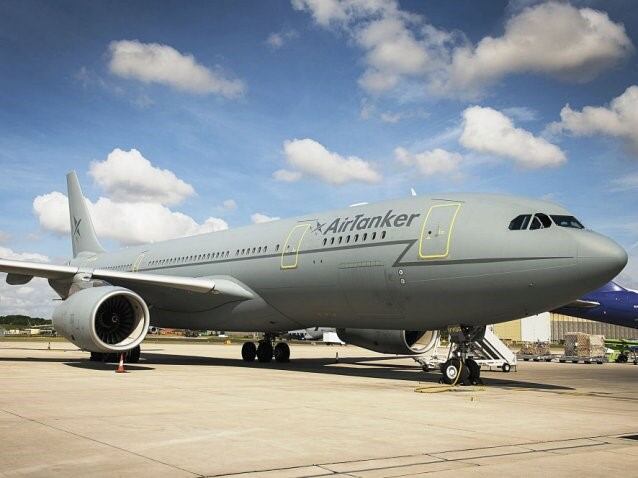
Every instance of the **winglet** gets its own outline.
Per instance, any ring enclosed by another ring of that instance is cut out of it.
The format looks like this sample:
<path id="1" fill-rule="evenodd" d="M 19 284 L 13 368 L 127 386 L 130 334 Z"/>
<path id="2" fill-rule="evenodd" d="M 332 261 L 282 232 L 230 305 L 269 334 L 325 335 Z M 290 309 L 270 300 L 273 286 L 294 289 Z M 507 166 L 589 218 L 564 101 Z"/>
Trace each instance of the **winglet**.
<path id="1" fill-rule="evenodd" d="M 67 174 L 67 185 L 72 241 L 73 254 L 75 258 L 81 253 L 85 252 L 94 253 L 100 253 L 104 251 L 97 238 L 89 212 L 75 171 L 72 171 Z"/>

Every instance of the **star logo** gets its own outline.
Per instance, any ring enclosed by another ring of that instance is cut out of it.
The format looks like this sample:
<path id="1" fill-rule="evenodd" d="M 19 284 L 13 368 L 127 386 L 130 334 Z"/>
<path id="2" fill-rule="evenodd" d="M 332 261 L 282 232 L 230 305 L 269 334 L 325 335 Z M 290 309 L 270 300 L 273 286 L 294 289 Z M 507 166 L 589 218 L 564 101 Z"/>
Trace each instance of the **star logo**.
<path id="1" fill-rule="evenodd" d="M 79 220 L 74 217 L 73 218 L 73 236 L 81 237 L 80 229 L 80 225 L 82 221 L 82 219 L 79 219 Z"/>
<path id="2" fill-rule="evenodd" d="M 314 229 L 313 228 L 313 232 L 318 232 L 323 234 L 323 230 L 322 229 L 325 225 L 327 223 L 320 223 L 317 221 L 316 220 L 316 225 Z"/>

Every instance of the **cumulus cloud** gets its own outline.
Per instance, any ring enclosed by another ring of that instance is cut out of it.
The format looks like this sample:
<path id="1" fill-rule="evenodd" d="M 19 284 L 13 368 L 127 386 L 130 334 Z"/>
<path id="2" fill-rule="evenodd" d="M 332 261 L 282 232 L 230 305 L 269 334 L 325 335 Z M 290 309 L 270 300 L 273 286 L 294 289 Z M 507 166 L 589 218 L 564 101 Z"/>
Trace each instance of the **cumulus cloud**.
<path id="1" fill-rule="evenodd" d="M 278 32 L 274 32 L 269 35 L 266 40 L 267 45 L 274 50 L 277 50 L 281 48 L 287 43 L 298 36 L 298 33 L 294 30 L 285 30 Z"/>
<path id="2" fill-rule="evenodd" d="M 106 160 L 91 162 L 89 173 L 95 181 L 114 201 L 125 202 L 155 202 L 163 204 L 177 204 L 195 193 L 193 187 L 179 178 L 171 171 L 154 167 L 137 149 L 126 151 L 116 148 L 107 156 Z"/>
<path id="3" fill-rule="evenodd" d="M 604 135 L 618 138 L 624 141 L 634 153 L 638 155 L 638 86 L 632 85 L 625 90 L 621 95 L 613 99 L 608 106 L 586 106 L 580 111 L 573 110 L 568 104 L 560 112 L 561 121 L 553 123 L 549 126 L 550 131 L 559 132 L 566 132 L 578 136 Z"/>
<path id="4" fill-rule="evenodd" d="M 0 315 L 13 315 L 17 314 L 35 317 L 50 318 L 52 310 L 55 304 L 52 300 L 58 297 L 49 286 L 47 280 L 35 278 L 26 285 L 22 286 L 12 286 L 6 283 L 6 274 L 0 273 Z M 22 252 L 16 252 L 11 249 L 4 247 L 0 247 L 0 258 L 4 259 L 25 261 L 42 262 L 50 262 L 49 257 L 38 253 Z"/>
<path id="5" fill-rule="evenodd" d="M 459 141 L 465 148 L 482 153 L 491 154 L 513 160 L 517 164 L 526 168 L 537 168 L 558 166 L 566 162 L 567 158 L 561 149 L 544 139 L 536 136 L 524 129 L 515 127 L 512 120 L 502 113 L 489 107 L 472 106 L 463 112 L 463 129 Z"/>
<path id="6" fill-rule="evenodd" d="M 606 13 L 588 8 L 576 8 L 566 3 L 549 2 L 527 8 L 507 21 L 504 34 L 497 38 L 485 37 L 474 46 L 465 45 L 455 49 L 449 69 L 449 83 L 442 86 L 447 89 L 467 89 L 476 90 L 511 73 L 541 73 L 578 82 L 587 81 L 625 57 L 634 50 L 622 24 L 612 22 Z"/>
<path id="7" fill-rule="evenodd" d="M 428 23 L 422 16 L 402 10 L 397 1 L 365 0 L 291 0 L 295 9 L 309 12 L 317 24 L 323 27 L 344 30 L 364 54 L 365 70 L 359 80 L 360 86 L 369 92 L 378 94 L 398 89 L 406 81 L 415 81 L 431 92 L 439 95 L 470 97 L 479 95 L 485 87 L 510 74 L 527 73 L 539 73 L 579 82 L 589 80 L 627 56 L 634 50 L 622 24 L 613 22 L 606 13 L 588 8 L 579 9 L 566 3 L 552 2 L 530 6 L 516 13 L 506 21 L 504 35 L 497 37 L 485 37 L 474 45 L 461 33 L 439 29 Z"/>
<path id="8" fill-rule="evenodd" d="M 408 166 L 415 166 L 420 174 L 424 176 L 443 175 L 457 175 L 463 158 L 460 154 L 454 152 L 450 152 L 439 148 L 429 151 L 413 154 L 401 147 L 394 149 L 395 159 L 402 164 Z"/>
<path id="9" fill-rule="evenodd" d="M 110 198 L 100 197 L 95 203 L 87 201 L 90 214 L 98 237 L 110 238 L 127 245 L 155 242 L 184 236 L 188 236 L 228 229 L 228 224 L 223 220 L 218 218 L 210 217 L 201 224 L 189 216 L 179 212 L 175 212 L 158 203 L 140 202 L 116 202 Z M 36 197 L 33 203 L 33 207 L 41 226 L 46 230 L 60 234 L 70 234 L 68 206 L 68 198 L 63 194 L 54 190 L 54 192 Z"/>
<path id="10" fill-rule="evenodd" d="M 251 215 L 251 220 L 254 224 L 258 224 L 270 222 L 275 221 L 280 219 L 280 217 L 269 216 L 261 213 L 255 213 Z"/>
<path id="11" fill-rule="evenodd" d="M 136 40 L 123 40 L 111 42 L 109 49 L 110 59 L 109 66 L 110 72 L 123 78 L 134 79 L 147 83 L 157 83 L 169 86 L 179 90 L 197 94 L 216 94 L 233 99 L 243 94 L 245 86 L 241 80 L 228 78 L 219 68 L 212 69 L 199 64 L 193 55 L 182 53 L 170 46 L 156 43 L 143 43 Z"/>
<path id="12" fill-rule="evenodd" d="M 285 181 L 292 181 L 300 178 L 304 175 L 314 177 L 326 183 L 338 185 L 353 181 L 369 183 L 375 183 L 380 181 L 382 177 L 369 162 L 355 156 L 344 157 L 327 149 L 317 141 L 307 138 L 301 139 L 288 140 L 284 142 L 284 151 L 287 162 L 295 171 L 281 170 L 274 173 L 274 178 Z"/>

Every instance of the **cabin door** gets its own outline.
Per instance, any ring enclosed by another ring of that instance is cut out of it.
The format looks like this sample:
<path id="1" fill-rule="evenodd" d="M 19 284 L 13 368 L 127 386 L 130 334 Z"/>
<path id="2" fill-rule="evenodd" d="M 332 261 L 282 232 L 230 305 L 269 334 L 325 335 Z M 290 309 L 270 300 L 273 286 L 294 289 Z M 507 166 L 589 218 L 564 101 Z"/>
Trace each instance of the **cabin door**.
<path id="1" fill-rule="evenodd" d="M 454 225 L 461 204 L 457 203 L 445 203 L 431 206 L 427 213 L 421 229 L 421 234 L 419 242 L 419 259 L 434 259 L 447 257 L 450 251 L 450 245 L 453 233 Z"/>
<path id="2" fill-rule="evenodd" d="M 304 238 L 311 226 L 309 223 L 295 225 L 289 232 L 281 252 L 281 269 L 294 269 L 298 267 L 299 263 L 299 252 Z"/>

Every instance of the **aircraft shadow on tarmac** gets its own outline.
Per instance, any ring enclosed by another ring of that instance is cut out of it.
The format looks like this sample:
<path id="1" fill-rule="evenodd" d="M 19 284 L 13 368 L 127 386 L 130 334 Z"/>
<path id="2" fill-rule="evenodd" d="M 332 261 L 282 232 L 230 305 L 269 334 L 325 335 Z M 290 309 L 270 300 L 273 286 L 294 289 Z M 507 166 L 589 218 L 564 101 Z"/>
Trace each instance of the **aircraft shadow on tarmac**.
<path id="1" fill-rule="evenodd" d="M 382 362 L 396 359 L 396 357 L 356 357 L 340 358 L 337 365 L 335 359 L 321 358 L 297 358 L 288 363 L 273 362 L 264 364 L 258 362 L 248 363 L 240 359 L 179 355 L 159 353 L 142 354 L 141 364 L 126 364 L 126 370 L 132 372 L 154 370 L 156 365 L 208 366 L 283 370 L 297 372 L 394 380 L 437 383 L 441 376 L 436 373 L 424 373 L 417 365 L 391 364 Z M 23 357 L 19 358 L 1 357 L 0 362 L 58 362 L 71 367 L 109 372 L 113 372 L 117 365 L 113 363 L 92 362 L 87 359 L 71 360 L 64 358 Z M 506 378 L 497 378 L 483 375 L 482 380 L 486 386 L 520 389 L 539 390 L 575 390 L 571 387 L 552 384 L 521 381 L 515 380 L 512 373 Z"/>

